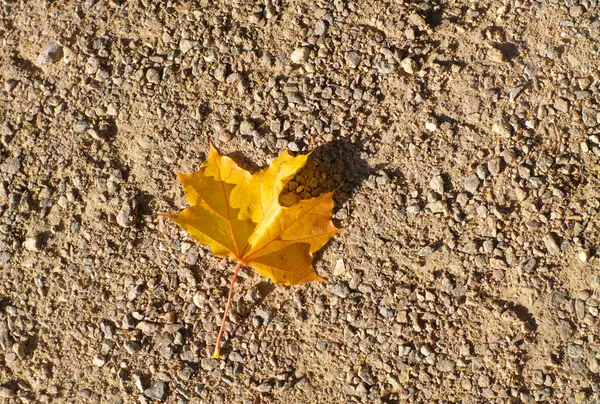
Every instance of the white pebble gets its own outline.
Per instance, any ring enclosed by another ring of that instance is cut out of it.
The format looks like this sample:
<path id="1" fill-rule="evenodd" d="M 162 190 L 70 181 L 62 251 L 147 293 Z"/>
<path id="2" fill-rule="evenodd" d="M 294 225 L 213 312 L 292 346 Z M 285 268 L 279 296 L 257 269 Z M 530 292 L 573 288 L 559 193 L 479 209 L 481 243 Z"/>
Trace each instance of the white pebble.
<path id="1" fill-rule="evenodd" d="M 24 245 L 25 249 L 32 252 L 37 252 L 40 250 L 39 247 L 38 239 L 34 237 L 32 237 L 25 240 Z"/>
<path id="2" fill-rule="evenodd" d="M 336 276 L 341 276 L 345 274 L 346 272 L 345 264 L 343 259 L 338 259 L 336 262 L 333 273 L 335 277 Z"/>
<path id="3" fill-rule="evenodd" d="M 579 252 L 578 253 L 578 257 L 581 262 L 588 262 L 590 257 L 590 251 L 586 249 Z"/>
<path id="4" fill-rule="evenodd" d="M 415 67 L 415 62 L 410 58 L 407 57 L 401 61 L 401 66 L 405 72 L 413 76 Z"/>
<path id="5" fill-rule="evenodd" d="M 433 132 L 437 130 L 437 127 L 436 123 L 432 122 L 433 121 L 429 121 L 425 123 L 425 126 L 426 130 Z"/>
<path id="6" fill-rule="evenodd" d="M 290 57 L 290 58 L 292 62 L 297 64 L 301 64 L 307 61 L 309 57 L 310 53 L 310 49 L 307 47 L 299 47 L 293 51 Z"/>
<path id="7" fill-rule="evenodd" d="M 95 356 L 92 361 L 94 365 L 98 367 L 102 367 L 106 362 L 106 360 L 101 356 Z"/>

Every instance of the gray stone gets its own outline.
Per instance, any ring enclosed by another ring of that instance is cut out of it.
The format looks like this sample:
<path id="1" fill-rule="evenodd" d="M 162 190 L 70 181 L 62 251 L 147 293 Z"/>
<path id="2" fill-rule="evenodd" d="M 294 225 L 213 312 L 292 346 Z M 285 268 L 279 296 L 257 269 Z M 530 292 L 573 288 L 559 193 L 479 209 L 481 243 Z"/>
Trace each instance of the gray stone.
<path id="1" fill-rule="evenodd" d="M 21 169 L 21 164 L 22 166 L 21 159 L 18 157 L 12 157 L 14 158 L 10 158 L 6 159 L 4 163 L 0 166 L 0 170 L 10 175 L 13 175 L 18 173 Z"/>
<path id="2" fill-rule="evenodd" d="M 395 314 L 395 312 L 391 309 L 387 307 L 383 306 L 384 307 L 380 307 L 379 312 L 384 318 L 393 318 Z"/>
<path id="3" fill-rule="evenodd" d="M 439 361 L 438 361 L 436 365 L 436 367 L 439 371 L 444 372 L 451 372 L 453 371 L 455 367 L 455 363 L 452 361 L 447 359 L 443 359 Z"/>
<path id="4" fill-rule="evenodd" d="M 600 359 L 596 358 L 590 358 L 588 365 L 589 370 L 594 373 L 600 373 Z"/>
<path id="5" fill-rule="evenodd" d="M 600 116 L 599 117 L 598 111 L 595 110 L 591 108 L 585 107 L 582 110 L 582 118 L 584 123 L 586 127 L 593 127 L 599 122 L 598 120 Z"/>
<path id="6" fill-rule="evenodd" d="M 160 76 L 159 72 L 155 69 L 151 69 L 153 68 L 146 70 L 146 78 L 148 82 L 154 84 L 158 84 L 160 81 Z"/>
<path id="7" fill-rule="evenodd" d="M 95 74 L 98 70 L 100 67 L 100 63 L 99 59 L 95 57 L 92 57 L 87 60 L 85 67 L 85 73 L 91 76 Z"/>
<path id="8" fill-rule="evenodd" d="M 492 125 L 492 131 L 497 134 L 501 135 L 501 136 L 506 138 L 510 138 L 512 133 L 510 127 L 507 122 L 503 121 L 505 120 L 501 120 L 496 122 Z"/>
<path id="9" fill-rule="evenodd" d="M 191 367 L 186 365 L 177 373 L 179 377 L 180 378 L 185 381 L 189 381 L 192 376 L 194 372 L 194 369 Z"/>
<path id="10" fill-rule="evenodd" d="M 241 122 L 239 130 L 241 135 L 246 136 L 251 135 L 254 130 L 254 125 L 251 121 L 245 120 Z"/>
<path id="11" fill-rule="evenodd" d="M 314 33 L 317 36 L 321 36 L 325 34 L 327 32 L 328 26 L 327 22 L 325 20 L 321 20 L 317 22 L 315 26 Z"/>
<path id="12" fill-rule="evenodd" d="M 579 17 L 585 13 L 585 8 L 581 5 L 576 5 L 569 8 L 569 13 L 571 17 L 575 18 Z"/>
<path id="13" fill-rule="evenodd" d="M 509 148 L 507 149 L 506 149 L 501 152 L 501 156 L 506 164 L 511 164 L 515 161 L 517 157 L 515 149 Z"/>
<path id="14" fill-rule="evenodd" d="M 219 363 L 216 359 L 210 358 L 203 358 L 201 362 L 201 368 L 207 371 L 211 371 L 217 368 L 219 364 Z"/>
<path id="15" fill-rule="evenodd" d="M 356 388 L 356 395 L 363 397 L 366 397 L 368 393 L 368 391 L 367 386 L 363 383 L 359 383 Z"/>
<path id="16" fill-rule="evenodd" d="M 292 141 L 288 143 L 288 149 L 293 152 L 299 152 L 300 150 L 299 145 L 298 147 L 297 143 Z"/>
<path id="17" fill-rule="evenodd" d="M 579 260 L 582 262 L 588 262 L 590 258 L 591 254 L 589 249 L 584 249 L 580 251 L 579 251 L 577 255 Z"/>
<path id="18" fill-rule="evenodd" d="M 577 317 L 580 321 L 584 319 L 586 313 L 585 312 L 585 303 L 581 300 L 577 299 L 574 304 L 575 312 Z"/>
<path id="19" fill-rule="evenodd" d="M 372 373 L 364 366 L 361 366 L 358 371 L 357 373 L 360 379 L 364 381 L 367 385 L 372 385 L 376 383 L 376 380 Z"/>
<path id="20" fill-rule="evenodd" d="M 536 163 L 536 167 L 545 171 L 547 171 L 551 169 L 554 164 L 555 160 L 554 157 L 553 157 L 546 153 L 542 153 L 539 157 Z"/>
<path id="21" fill-rule="evenodd" d="M 153 386 L 149 388 L 144 391 L 144 395 L 155 400 L 160 401 L 164 400 L 166 396 L 166 394 L 167 386 L 165 382 L 158 382 L 153 385 Z"/>
<path id="22" fill-rule="evenodd" d="M 477 381 L 479 387 L 484 388 L 486 388 L 490 386 L 490 380 L 488 376 L 484 375 L 480 375 Z"/>
<path id="23" fill-rule="evenodd" d="M 233 362 L 243 363 L 244 362 L 244 358 L 243 357 L 240 353 L 236 351 L 232 351 L 228 356 L 228 359 Z"/>
<path id="24" fill-rule="evenodd" d="M 264 382 L 257 386 L 256 390 L 259 392 L 264 393 L 270 392 L 271 391 L 273 387 L 273 383 L 269 381 L 265 382 Z"/>
<path id="25" fill-rule="evenodd" d="M 141 331 L 146 335 L 150 336 L 158 332 L 160 328 L 159 324 L 149 322 L 147 321 L 143 321 L 139 323 L 135 327 Z"/>
<path id="26" fill-rule="evenodd" d="M 126 351 L 130 354 L 133 354 L 137 352 L 141 349 L 141 344 L 136 341 L 126 341 L 123 346 Z"/>
<path id="27" fill-rule="evenodd" d="M 406 212 L 409 214 L 418 214 L 421 210 L 420 206 L 415 204 L 416 205 L 410 205 L 406 207 Z"/>
<path id="28" fill-rule="evenodd" d="M 481 164 L 476 167 L 476 175 L 482 180 L 483 180 L 487 177 L 489 173 L 486 166 Z"/>
<path id="29" fill-rule="evenodd" d="M 346 65 L 352 69 L 356 69 L 360 64 L 362 59 L 361 55 L 356 52 L 352 51 L 345 53 L 345 59 Z"/>
<path id="30" fill-rule="evenodd" d="M 489 171 L 492 176 L 495 176 L 499 174 L 501 170 L 501 159 L 496 157 L 488 161 L 487 166 L 488 171 Z"/>
<path id="31" fill-rule="evenodd" d="M 470 241 L 460 248 L 460 252 L 461 251 L 467 254 L 472 255 L 477 254 L 479 250 L 479 246 L 477 242 L 473 241 Z"/>
<path id="32" fill-rule="evenodd" d="M 143 291 L 143 286 L 141 285 L 137 285 L 132 288 L 129 291 L 127 295 L 128 300 L 131 301 L 135 300 Z"/>
<path id="33" fill-rule="evenodd" d="M 547 250 L 549 254 L 554 255 L 558 254 L 560 251 L 560 247 L 558 242 L 554 234 L 552 233 L 548 233 L 543 239 L 543 241 Z"/>
<path id="34" fill-rule="evenodd" d="M 576 344 L 572 344 L 567 347 L 567 354 L 572 358 L 577 358 L 581 357 L 582 353 L 583 350 L 581 346 Z"/>
<path id="35" fill-rule="evenodd" d="M 183 54 L 185 54 L 199 43 L 196 41 L 192 41 L 187 39 L 183 39 L 180 41 L 179 48 Z"/>
<path id="36" fill-rule="evenodd" d="M 89 120 L 85 119 L 81 119 L 76 122 L 73 126 L 73 131 L 76 133 L 82 133 L 86 131 L 89 128 L 90 124 Z"/>
<path id="37" fill-rule="evenodd" d="M 444 212 L 447 208 L 447 202 L 445 201 L 435 201 L 437 202 L 428 203 L 426 207 L 433 213 L 440 213 Z"/>
<path id="38" fill-rule="evenodd" d="M 417 254 L 421 257 L 427 257 L 432 254 L 436 250 L 432 247 L 434 246 L 428 245 L 430 246 L 421 247 L 423 248 L 419 249 Z"/>
<path id="39" fill-rule="evenodd" d="M 116 217 L 116 220 L 119 225 L 123 227 L 128 227 L 132 225 L 134 220 L 133 215 L 133 210 L 131 202 L 129 200 L 125 200 L 123 203 L 121 208 Z"/>
<path id="40" fill-rule="evenodd" d="M 464 186 L 466 191 L 472 194 L 476 194 L 481 183 L 481 181 L 477 175 L 472 175 L 464 181 Z"/>
<path id="41" fill-rule="evenodd" d="M 531 178 L 531 169 L 528 167 L 522 164 L 518 166 L 517 170 L 519 174 L 520 177 L 527 180 Z"/>
<path id="42" fill-rule="evenodd" d="M 0 265 L 3 265 L 8 263 L 12 259 L 13 255 L 11 252 L 7 251 L 2 251 L 4 252 L 0 252 Z"/>
<path id="43" fill-rule="evenodd" d="M 561 98 L 557 98 L 555 101 L 554 106 L 555 109 L 564 113 L 568 113 L 569 109 L 569 102 L 565 99 Z"/>
<path id="44" fill-rule="evenodd" d="M 35 60 L 35 64 L 40 67 L 49 64 L 59 61 L 63 54 L 61 45 L 57 43 L 46 43 L 43 47 L 40 53 Z"/>
<path id="45" fill-rule="evenodd" d="M 215 69 L 214 74 L 213 73 L 214 78 L 221 82 L 225 81 L 228 75 L 229 69 L 227 64 L 223 64 L 221 65 Z"/>
<path id="46" fill-rule="evenodd" d="M 416 14 L 411 14 L 408 19 L 409 23 L 414 26 L 421 27 L 423 27 L 422 28 L 427 26 L 426 20 L 420 15 L 415 13 Z"/>
<path id="47" fill-rule="evenodd" d="M 339 284 L 328 284 L 327 289 L 332 293 L 337 296 L 341 298 L 345 298 L 349 296 L 350 290 L 347 285 L 337 283 Z"/>

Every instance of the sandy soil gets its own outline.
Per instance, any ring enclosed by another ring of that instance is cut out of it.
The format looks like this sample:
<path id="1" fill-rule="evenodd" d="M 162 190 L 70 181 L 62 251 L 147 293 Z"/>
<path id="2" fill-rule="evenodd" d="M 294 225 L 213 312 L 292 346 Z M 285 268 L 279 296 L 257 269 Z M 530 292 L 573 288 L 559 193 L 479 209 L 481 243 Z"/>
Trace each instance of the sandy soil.
<path id="1" fill-rule="evenodd" d="M 275 403 L 509 402 L 600 403 L 599 271 L 600 205 L 600 15 L 596 0 L 540 1 L 300 1 L 296 0 L 164 2 L 136 1 L 16 1 L 3 2 L 0 19 L 0 399 L 10 403 L 64 402 Z M 260 168 L 286 148 L 296 153 L 314 151 L 308 166 L 287 187 L 304 199 L 336 188 L 335 222 L 344 229 L 315 258 L 316 271 L 330 282 L 279 288 L 245 268 L 236 288 L 221 361 L 211 358 L 233 268 L 232 261 L 218 259 L 157 213 L 177 211 L 187 206 L 174 172 L 193 172 L 206 156 L 209 141 L 247 167 Z"/>

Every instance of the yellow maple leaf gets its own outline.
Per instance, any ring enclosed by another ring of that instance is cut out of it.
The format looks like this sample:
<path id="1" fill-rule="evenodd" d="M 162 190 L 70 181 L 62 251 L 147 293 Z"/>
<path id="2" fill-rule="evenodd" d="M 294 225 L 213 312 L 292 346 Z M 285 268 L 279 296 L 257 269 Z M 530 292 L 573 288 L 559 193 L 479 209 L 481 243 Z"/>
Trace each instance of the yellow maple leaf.
<path id="1" fill-rule="evenodd" d="M 279 205 L 279 196 L 289 180 L 305 165 L 308 155 L 292 156 L 285 150 L 267 167 L 253 174 L 241 168 L 229 157 L 221 156 L 211 143 L 209 156 L 196 173 L 178 175 L 190 207 L 177 214 L 162 215 L 171 219 L 200 243 L 209 246 L 215 255 L 222 257 L 228 256 L 238 263 L 232 278 L 227 305 L 213 357 L 220 357 L 220 341 L 231 300 L 233 286 L 242 265 L 252 266 L 263 276 L 269 277 L 275 284 L 293 285 L 323 279 L 316 274 L 312 266 L 313 253 L 320 249 L 331 237 L 340 231 L 331 221 L 333 205 L 332 192 L 286 207 Z"/>

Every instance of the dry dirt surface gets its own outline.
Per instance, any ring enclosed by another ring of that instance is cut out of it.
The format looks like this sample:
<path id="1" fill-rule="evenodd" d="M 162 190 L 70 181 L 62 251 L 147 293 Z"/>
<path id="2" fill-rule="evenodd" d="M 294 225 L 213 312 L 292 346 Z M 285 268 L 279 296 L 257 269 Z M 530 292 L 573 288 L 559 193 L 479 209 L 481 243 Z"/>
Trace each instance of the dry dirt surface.
<path id="1" fill-rule="evenodd" d="M 44 1 L 4 0 L 0 14 L 0 401 L 11 403 L 436 403 L 600 403 L 600 178 L 600 10 L 596 0 L 427 1 L 301 0 L 122 1 L 118 0 Z M 298 153 L 314 151 L 309 164 L 286 188 L 304 199 L 336 188 L 335 223 L 344 229 L 315 256 L 315 270 L 329 282 L 279 288 L 245 268 L 237 282 L 221 360 L 211 358 L 233 268 L 232 261 L 218 259 L 158 213 L 174 213 L 187 206 L 174 172 L 193 172 L 205 158 L 209 141 L 250 169 L 264 166 L 285 148 Z"/>

